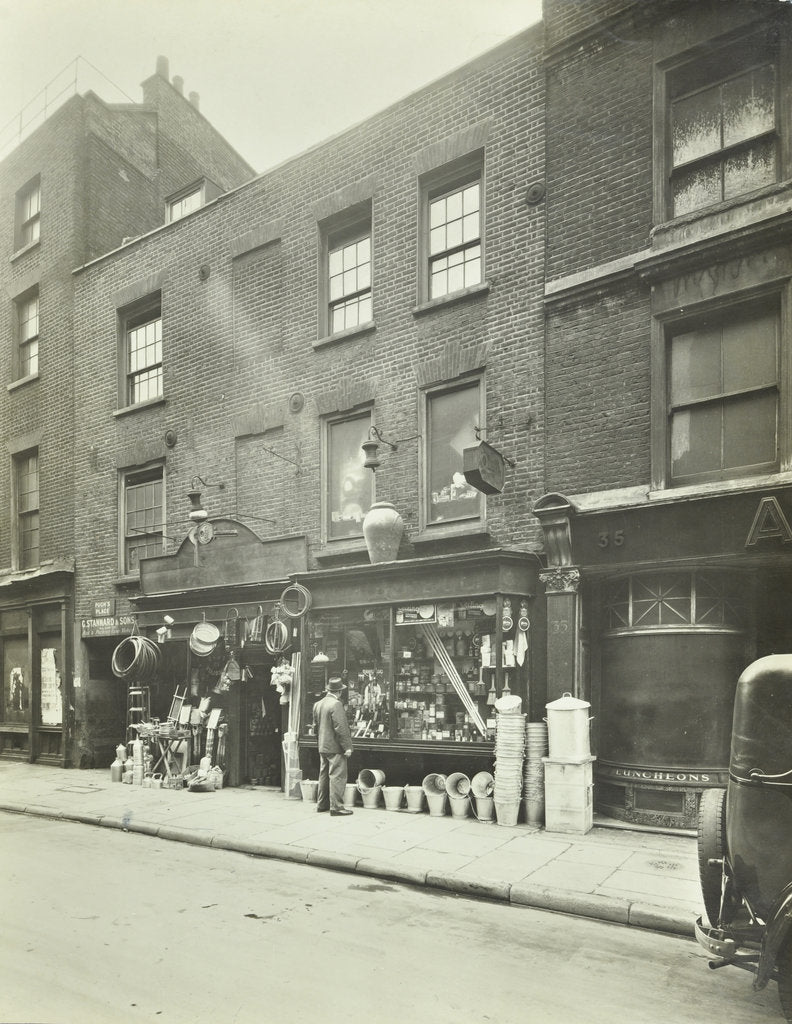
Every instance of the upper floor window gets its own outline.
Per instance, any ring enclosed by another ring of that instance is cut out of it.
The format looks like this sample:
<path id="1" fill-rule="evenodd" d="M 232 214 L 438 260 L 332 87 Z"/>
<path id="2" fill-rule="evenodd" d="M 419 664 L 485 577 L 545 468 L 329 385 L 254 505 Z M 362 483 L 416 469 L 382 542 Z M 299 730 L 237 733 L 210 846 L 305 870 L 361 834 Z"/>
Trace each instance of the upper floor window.
<path id="1" fill-rule="evenodd" d="M 364 455 L 361 446 L 367 438 L 371 422 L 371 415 L 367 412 L 326 421 L 325 500 L 326 515 L 325 533 L 328 540 L 362 537 L 362 521 L 373 500 L 373 472 L 364 468 Z"/>
<path id="2" fill-rule="evenodd" d="M 420 203 L 418 296 L 420 302 L 442 298 L 481 284 L 484 279 L 484 190 L 483 185 L 484 151 L 479 149 L 437 169 L 426 172 L 419 180 Z"/>
<path id="3" fill-rule="evenodd" d="M 122 568 L 125 575 L 138 573 L 139 559 L 163 554 L 164 539 L 164 502 L 163 467 L 159 465 L 122 474 L 122 548 Z"/>
<path id="4" fill-rule="evenodd" d="M 371 200 L 365 200 L 328 218 L 320 224 L 321 251 L 320 336 L 325 337 L 372 323 L 373 317 L 372 270 L 373 265 L 371 215 Z"/>
<path id="5" fill-rule="evenodd" d="M 481 208 L 481 182 L 476 180 L 429 197 L 429 298 L 437 298 L 480 283 L 482 279 Z"/>
<path id="6" fill-rule="evenodd" d="M 16 546 L 18 567 L 22 569 L 36 567 L 40 564 L 39 543 L 39 466 L 38 451 L 34 449 L 14 456 L 14 480 L 16 519 Z"/>
<path id="7" fill-rule="evenodd" d="M 723 479 L 776 469 L 779 462 L 779 312 L 776 303 L 769 309 L 766 301 L 760 308 L 754 305 L 725 311 L 672 327 L 667 335 L 670 476 L 675 484 Z"/>
<path id="8" fill-rule="evenodd" d="M 15 248 L 20 249 L 39 241 L 40 237 L 40 214 L 41 204 L 40 181 L 38 175 L 18 192 L 16 198 L 15 238 Z"/>
<path id="9" fill-rule="evenodd" d="M 329 333 L 333 334 L 372 321 L 371 231 L 365 231 L 360 235 L 329 248 L 328 257 Z"/>
<path id="10" fill-rule="evenodd" d="M 39 364 L 39 293 L 37 288 L 16 300 L 18 351 L 17 368 L 17 377 L 23 378 L 37 373 Z"/>
<path id="11" fill-rule="evenodd" d="M 162 335 L 162 322 L 160 305 L 158 300 L 156 305 L 147 305 L 144 310 L 139 308 L 123 317 L 125 380 L 125 405 L 133 405 L 163 396 Z"/>
<path id="12" fill-rule="evenodd" d="M 204 185 L 201 183 L 169 199 L 167 203 L 167 218 L 168 222 L 176 221 L 204 205 L 205 197 Z"/>
<path id="13" fill-rule="evenodd" d="M 480 517 L 483 511 L 482 494 L 465 480 L 463 472 L 463 450 L 477 443 L 475 429 L 484 422 L 483 389 L 479 378 L 466 383 L 434 389 L 425 393 L 426 480 L 425 522 L 430 525 Z"/>
<path id="14" fill-rule="evenodd" d="M 668 215 L 673 217 L 703 209 L 774 183 L 779 177 L 780 152 L 777 66 L 765 32 L 682 65 L 667 73 L 667 85 Z"/>

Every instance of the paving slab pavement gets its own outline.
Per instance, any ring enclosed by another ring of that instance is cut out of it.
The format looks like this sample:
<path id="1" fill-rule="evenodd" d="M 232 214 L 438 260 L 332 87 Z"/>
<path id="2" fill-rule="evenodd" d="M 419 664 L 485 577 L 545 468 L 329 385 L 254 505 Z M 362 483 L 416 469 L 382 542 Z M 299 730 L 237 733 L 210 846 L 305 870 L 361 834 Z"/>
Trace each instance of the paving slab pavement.
<path id="1" fill-rule="evenodd" d="M 695 839 L 688 834 L 666 834 L 598 824 L 586 835 L 552 833 L 531 825 L 502 826 L 473 819 L 357 807 L 351 818 L 317 814 L 315 804 L 286 798 L 279 790 L 260 787 L 227 788 L 211 793 L 140 788 L 111 782 L 109 770 L 69 770 L 9 761 L 0 763 L 0 810 L 64 819 L 264 857 L 272 857 L 448 890 L 463 895 L 492 899 L 693 937 L 693 921 L 702 913 Z"/>

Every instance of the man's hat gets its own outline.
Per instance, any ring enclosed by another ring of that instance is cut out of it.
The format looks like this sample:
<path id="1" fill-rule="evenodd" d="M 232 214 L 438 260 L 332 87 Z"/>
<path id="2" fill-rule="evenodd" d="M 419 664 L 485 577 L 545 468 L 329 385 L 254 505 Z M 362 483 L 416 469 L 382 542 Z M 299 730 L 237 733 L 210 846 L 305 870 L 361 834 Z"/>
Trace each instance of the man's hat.
<path id="1" fill-rule="evenodd" d="M 335 693 L 340 693 L 343 688 L 343 682 L 339 677 L 329 678 L 326 688 L 328 692 Z"/>

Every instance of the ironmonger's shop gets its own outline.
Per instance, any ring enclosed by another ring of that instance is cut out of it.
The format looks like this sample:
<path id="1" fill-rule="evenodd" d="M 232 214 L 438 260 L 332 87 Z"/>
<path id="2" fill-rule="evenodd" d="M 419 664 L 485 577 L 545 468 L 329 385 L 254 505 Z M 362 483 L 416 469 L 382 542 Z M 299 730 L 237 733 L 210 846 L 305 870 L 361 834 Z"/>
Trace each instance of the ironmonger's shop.
<path id="1" fill-rule="evenodd" d="M 311 594 L 311 606 L 305 617 L 303 644 L 304 681 L 300 719 L 300 764 L 304 778 L 318 776 L 318 754 L 311 713 L 329 677 L 341 677 L 355 748 L 350 772 L 365 768 L 380 768 L 394 785 L 420 783 L 426 773 L 491 770 L 495 732 L 495 700 L 507 692 L 522 696 L 524 710 L 542 717 L 546 697 L 533 682 L 544 679 L 543 644 L 531 642 L 539 560 L 525 552 L 495 549 L 301 573 L 292 578 Z"/>

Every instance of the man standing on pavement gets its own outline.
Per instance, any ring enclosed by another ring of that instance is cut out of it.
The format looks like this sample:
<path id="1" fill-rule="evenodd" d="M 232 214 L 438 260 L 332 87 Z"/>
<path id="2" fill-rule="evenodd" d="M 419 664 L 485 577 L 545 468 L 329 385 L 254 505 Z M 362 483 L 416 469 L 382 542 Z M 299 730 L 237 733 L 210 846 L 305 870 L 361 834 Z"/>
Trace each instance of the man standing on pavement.
<path id="1" fill-rule="evenodd" d="M 329 810 L 332 816 L 351 815 L 352 811 L 344 807 L 343 802 L 347 777 L 347 762 L 352 753 L 352 740 L 345 710 L 340 698 L 344 682 L 339 678 L 329 678 L 326 695 L 313 706 L 313 720 L 317 735 L 320 765 L 317 800 L 317 811 L 322 812 Z"/>

